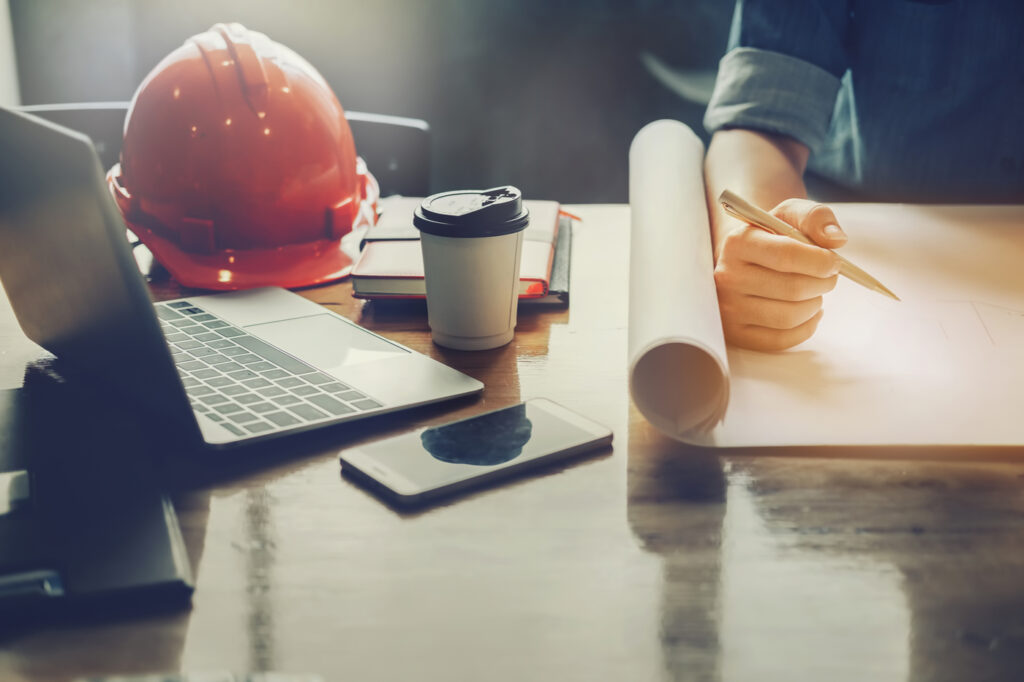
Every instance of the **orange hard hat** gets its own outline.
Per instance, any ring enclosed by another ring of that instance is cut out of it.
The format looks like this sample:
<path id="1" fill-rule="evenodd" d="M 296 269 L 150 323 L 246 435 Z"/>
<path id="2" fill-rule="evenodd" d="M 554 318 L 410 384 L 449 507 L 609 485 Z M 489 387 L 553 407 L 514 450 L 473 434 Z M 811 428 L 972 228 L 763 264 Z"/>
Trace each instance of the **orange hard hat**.
<path id="1" fill-rule="evenodd" d="M 129 227 L 152 252 L 157 260 L 184 286 L 227 290 L 269 285 L 298 287 L 323 283 L 348 275 L 353 261 L 342 245 L 342 237 L 375 221 L 379 189 L 356 152 L 352 134 L 340 104 L 321 74 L 292 50 L 238 24 L 218 24 L 208 31 L 192 37 L 158 64 L 141 84 L 128 111 L 120 160 L 106 175 L 109 187 Z"/>

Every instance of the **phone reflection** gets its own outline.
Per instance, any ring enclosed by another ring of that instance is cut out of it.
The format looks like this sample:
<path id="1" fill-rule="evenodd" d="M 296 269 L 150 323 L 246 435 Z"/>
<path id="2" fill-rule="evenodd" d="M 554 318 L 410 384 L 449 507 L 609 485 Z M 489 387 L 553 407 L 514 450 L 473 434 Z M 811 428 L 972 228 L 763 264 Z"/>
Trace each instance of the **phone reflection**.
<path id="1" fill-rule="evenodd" d="M 421 442 L 425 450 L 436 459 L 448 463 L 481 466 L 495 466 L 512 460 L 522 454 L 523 448 L 532 436 L 532 423 L 526 414 L 526 404 L 521 404 L 513 407 L 464 421 L 427 429 L 421 435 Z"/>

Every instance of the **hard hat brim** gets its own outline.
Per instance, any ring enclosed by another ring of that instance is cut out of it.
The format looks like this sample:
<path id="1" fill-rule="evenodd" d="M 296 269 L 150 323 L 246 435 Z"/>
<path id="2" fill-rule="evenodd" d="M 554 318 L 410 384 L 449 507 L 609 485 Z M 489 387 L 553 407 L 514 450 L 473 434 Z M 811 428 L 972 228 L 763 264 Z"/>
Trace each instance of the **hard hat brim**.
<path id="1" fill-rule="evenodd" d="M 266 286 L 297 288 L 315 286 L 339 280 L 351 274 L 354 257 L 358 255 L 358 243 L 367 226 L 375 222 L 377 192 L 375 179 L 363 168 L 364 196 L 353 227 L 340 239 L 323 239 L 264 248 L 222 249 L 207 253 L 196 253 L 183 250 L 177 243 L 163 236 L 142 221 L 132 220 L 131 198 L 118 182 L 120 171 L 117 164 L 107 174 L 107 185 L 116 206 L 127 227 L 149 248 L 155 259 L 184 287 L 224 291 L 240 290 Z"/>
<path id="2" fill-rule="evenodd" d="M 152 252 L 154 257 L 181 286 L 222 291 L 239 290 L 267 286 L 297 288 L 319 285 L 342 279 L 350 274 L 353 260 L 343 249 L 340 240 L 321 240 L 266 249 L 224 250 L 209 254 L 188 253 L 146 227 L 129 221 L 128 226 Z"/>

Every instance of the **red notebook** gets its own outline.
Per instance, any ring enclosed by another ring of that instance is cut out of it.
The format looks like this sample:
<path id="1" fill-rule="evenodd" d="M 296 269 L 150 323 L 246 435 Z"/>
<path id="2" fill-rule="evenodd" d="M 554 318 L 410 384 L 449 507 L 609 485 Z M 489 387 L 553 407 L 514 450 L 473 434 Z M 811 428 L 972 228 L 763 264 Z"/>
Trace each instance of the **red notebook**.
<path id="1" fill-rule="evenodd" d="M 413 212 L 421 202 L 422 198 L 390 197 L 383 200 L 381 217 L 376 225 L 370 228 L 363 240 L 362 251 L 351 272 L 353 295 L 359 298 L 425 298 L 425 290 L 423 264 L 419 241 L 419 232 L 412 224 Z M 548 295 L 555 247 L 559 232 L 560 204 L 554 201 L 523 200 L 530 213 L 530 222 L 524 233 L 520 272 L 520 299 L 542 298 Z"/>

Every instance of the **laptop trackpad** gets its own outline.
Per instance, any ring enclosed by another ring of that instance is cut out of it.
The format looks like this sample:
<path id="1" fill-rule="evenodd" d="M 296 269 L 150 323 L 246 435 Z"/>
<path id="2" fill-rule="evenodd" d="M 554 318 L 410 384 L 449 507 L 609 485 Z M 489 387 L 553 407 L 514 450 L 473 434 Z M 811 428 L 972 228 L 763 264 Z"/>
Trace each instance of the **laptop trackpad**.
<path id="1" fill-rule="evenodd" d="M 408 355 L 409 351 L 372 334 L 353 324 L 329 314 L 325 314 L 276 322 L 245 326 L 250 332 L 311 365 L 328 372 L 336 372 L 346 367 L 371 362 L 398 355 Z"/>

